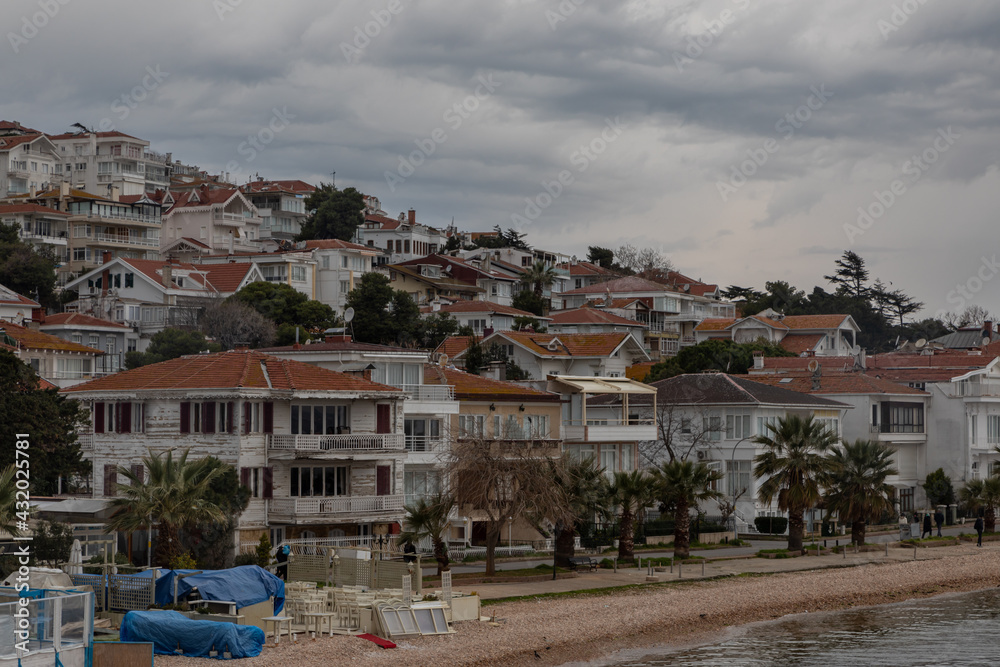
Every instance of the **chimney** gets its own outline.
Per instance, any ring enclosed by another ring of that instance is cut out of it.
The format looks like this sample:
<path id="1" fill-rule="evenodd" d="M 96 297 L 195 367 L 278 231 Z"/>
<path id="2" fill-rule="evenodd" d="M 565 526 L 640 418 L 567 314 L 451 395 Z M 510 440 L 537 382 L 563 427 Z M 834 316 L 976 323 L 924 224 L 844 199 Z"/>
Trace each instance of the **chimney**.
<path id="1" fill-rule="evenodd" d="M 120 187 L 112 185 L 110 189 L 110 197 L 112 201 L 116 202 L 120 201 Z"/>
<path id="2" fill-rule="evenodd" d="M 60 182 L 60 197 L 68 197 L 70 194 L 70 183 L 66 181 Z"/>
<path id="3" fill-rule="evenodd" d="M 762 370 L 764 367 L 764 355 L 763 351 L 753 351 L 753 368 L 756 370 Z"/>
<path id="4" fill-rule="evenodd" d="M 170 288 L 172 287 L 172 266 L 169 264 L 165 264 L 162 269 L 162 282 L 165 287 Z"/>
<path id="5" fill-rule="evenodd" d="M 368 381 L 372 381 L 372 369 L 367 367 L 363 369 L 363 378 Z"/>
<path id="6" fill-rule="evenodd" d="M 494 333 L 494 329 L 491 327 L 485 327 L 483 333 L 483 339 L 484 339 L 490 336 Z"/>
<path id="7" fill-rule="evenodd" d="M 415 224 L 415 209 L 411 208 L 408 211 L 408 222 L 411 224 Z"/>
<path id="8" fill-rule="evenodd" d="M 502 361 L 492 361 L 488 363 L 484 376 L 495 380 L 506 381 L 506 364 Z"/>
<path id="9" fill-rule="evenodd" d="M 47 312 L 45 307 L 41 307 L 36 310 L 33 315 L 33 320 L 42 325 L 45 321 Z"/>

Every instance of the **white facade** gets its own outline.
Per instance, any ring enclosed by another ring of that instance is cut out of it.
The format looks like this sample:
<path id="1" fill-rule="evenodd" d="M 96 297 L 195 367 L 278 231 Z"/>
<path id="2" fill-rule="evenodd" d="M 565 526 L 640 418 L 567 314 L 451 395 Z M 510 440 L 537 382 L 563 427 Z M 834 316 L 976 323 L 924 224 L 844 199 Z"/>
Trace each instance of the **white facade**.
<path id="1" fill-rule="evenodd" d="M 211 190 L 201 188 L 176 195 L 174 204 L 163 216 L 163 231 L 161 237 L 161 245 L 166 246 L 181 238 L 192 238 L 210 247 L 211 254 L 241 252 L 261 252 L 260 233 L 262 221 L 256 208 L 237 190 Z"/>
<path id="2" fill-rule="evenodd" d="M 82 132 L 49 136 L 57 151 L 56 173 L 74 188 L 102 195 L 110 193 L 111 187 L 117 187 L 123 196 L 138 195 L 158 189 L 165 189 L 169 181 L 169 156 L 149 152 L 150 142 L 115 131 L 107 132 Z"/>
<path id="3" fill-rule="evenodd" d="M 7 196 L 21 194 L 29 194 L 49 189 L 62 179 L 57 176 L 56 167 L 60 162 L 56 147 L 45 135 L 39 134 L 16 135 L 0 136 L 0 198 Z"/>

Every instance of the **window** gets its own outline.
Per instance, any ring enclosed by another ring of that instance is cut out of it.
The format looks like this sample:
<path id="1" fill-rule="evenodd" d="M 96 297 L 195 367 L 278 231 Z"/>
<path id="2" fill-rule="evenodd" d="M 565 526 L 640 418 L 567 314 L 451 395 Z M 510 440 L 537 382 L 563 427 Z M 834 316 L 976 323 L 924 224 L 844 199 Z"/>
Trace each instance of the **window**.
<path id="1" fill-rule="evenodd" d="M 483 437 L 484 433 L 485 419 L 485 415 L 459 415 L 459 433 L 460 437 Z"/>
<path id="2" fill-rule="evenodd" d="M 92 407 L 92 421 L 95 433 L 143 433 L 145 429 L 145 404 L 140 402 L 95 402 Z"/>
<path id="3" fill-rule="evenodd" d="M 752 436 L 752 419 L 749 411 L 742 411 L 735 413 L 727 414 L 726 419 L 726 439 L 740 439 Z"/>
<path id="4" fill-rule="evenodd" d="M 434 419 L 404 419 L 404 425 L 405 443 L 407 451 L 430 451 L 434 446 L 440 437 L 440 420 Z"/>
<path id="5" fill-rule="evenodd" d="M 75 357 L 63 358 L 61 357 L 56 359 L 56 377 L 70 379 L 79 379 L 90 375 L 92 371 L 92 359 L 88 358 Z"/>
<path id="6" fill-rule="evenodd" d="M 339 281 L 340 285 L 340 294 L 348 294 L 350 291 L 350 281 L 344 280 Z"/>
<path id="7" fill-rule="evenodd" d="M 884 402 L 880 404 L 881 414 L 880 433 L 924 433 L 924 411 L 922 403 L 908 403 Z"/>
<path id="8" fill-rule="evenodd" d="M 74 333 L 72 334 L 71 335 L 71 342 L 79 344 L 82 344 L 82 334 L 78 333 Z"/>
<path id="9" fill-rule="evenodd" d="M 134 273 L 125 273 L 125 279 L 124 283 L 126 288 L 130 288 L 134 287 Z"/>
<path id="10" fill-rule="evenodd" d="M 302 405 L 292 404 L 291 409 L 291 416 L 290 429 L 292 434 L 316 435 L 346 433 L 350 432 L 349 414 L 348 405 Z"/>
<path id="11" fill-rule="evenodd" d="M 525 438 L 525 432 L 519 419 L 516 415 L 510 414 L 505 417 L 498 415 L 494 415 L 493 420 L 493 438 L 520 439 Z"/>
<path id="12" fill-rule="evenodd" d="M 1000 443 L 1000 415 L 987 415 L 987 440 L 989 444 L 995 444 Z"/>
<path id="13" fill-rule="evenodd" d="M 233 433 L 235 404 L 231 402 L 185 402 L 180 403 L 180 433 Z"/>
<path id="14" fill-rule="evenodd" d="M 524 429 L 530 438 L 546 438 L 550 437 L 549 424 L 549 415 L 534 415 L 530 414 L 524 416 Z"/>
<path id="15" fill-rule="evenodd" d="M 910 488 L 902 488 L 899 490 L 900 512 L 911 512 L 914 508 L 913 504 L 914 502 L 914 490 L 911 486 Z"/>
<path id="16" fill-rule="evenodd" d="M 291 266 L 291 279 L 294 281 L 304 282 L 306 279 L 306 270 L 304 266 Z"/>
<path id="17" fill-rule="evenodd" d="M 828 431 L 836 436 L 839 436 L 839 419 L 833 418 L 816 418 L 814 421 Z"/>
<path id="18" fill-rule="evenodd" d="M 441 489 L 439 472 L 432 470 L 408 470 L 404 472 L 404 484 L 405 504 L 409 505 L 416 502 L 420 499 L 439 493 Z"/>
<path id="19" fill-rule="evenodd" d="M 722 423 L 721 416 L 716 414 L 712 414 L 706 417 L 703 417 L 703 430 L 709 441 L 721 441 L 722 437 Z M 719 411 L 712 411 L 717 413 Z"/>
<path id="20" fill-rule="evenodd" d="M 777 428 L 778 422 L 778 416 L 759 416 L 757 419 L 757 434 L 767 437 L 770 437 L 773 433 L 769 427 Z"/>
<path id="21" fill-rule="evenodd" d="M 240 484 L 246 487 L 250 490 L 252 498 L 271 498 L 271 483 L 273 472 L 273 468 L 265 467 L 244 467 L 240 469 Z"/>
<path id="22" fill-rule="evenodd" d="M 312 496 L 325 497 L 342 496 L 348 494 L 348 466 L 313 466 L 311 467 L 291 467 L 290 472 L 290 496 L 297 497 L 308 497 Z"/>
<path id="23" fill-rule="evenodd" d="M 127 351 L 132 352 L 137 350 L 137 340 L 133 339 L 129 339 L 126 341 L 127 347 Z"/>
<path id="24" fill-rule="evenodd" d="M 322 269 L 329 269 L 330 267 L 330 256 L 328 255 L 324 255 L 322 256 L 321 265 Z"/>
<path id="25" fill-rule="evenodd" d="M 617 445 L 612 444 L 610 445 L 601 445 L 600 450 L 600 466 L 608 476 L 612 476 L 617 469 Z"/>
<path id="26" fill-rule="evenodd" d="M 88 338 L 88 346 L 99 350 L 99 335 L 94 334 L 90 334 Z"/>
<path id="27" fill-rule="evenodd" d="M 629 444 L 623 444 L 621 452 L 621 470 L 625 472 L 632 472 L 635 468 L 634 448 Z"/>
<path id="28" fill-rule="evenodd" d="M 727 487 L 728 495 L 732 496 L 751 491 L 751 470 L 752 462 L 749 460 L 731 460 L 726 462 L 727 470 Z"/>

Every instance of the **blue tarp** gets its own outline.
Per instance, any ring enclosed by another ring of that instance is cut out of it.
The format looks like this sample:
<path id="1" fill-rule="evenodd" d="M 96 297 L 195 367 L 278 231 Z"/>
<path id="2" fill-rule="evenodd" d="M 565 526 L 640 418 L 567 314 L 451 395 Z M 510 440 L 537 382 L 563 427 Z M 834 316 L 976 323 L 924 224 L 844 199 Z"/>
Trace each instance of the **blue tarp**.
<path id="1" fill-rule="evenodd" d="M 274 614 L 280 613 L 284 604 L 284 582 L 278 577 L 255 565 L 247 565 L 224 570 L 205 570 L 200 573 L 178 580 L 178 600 L 182 598 L 196 586 L 201 597 L 208 600 L 232 601 L 239 607 L 246 607 L 274 597 Z M 176 574 L 187 574 L 198 570 L 170 570 L 157 579 L 155 596 L 156 604 L 163 605 L 173 602 L 173 587 Z"/>
<path id="2" fill-rule="evenodd" d="M 223 653 L 228 650 L 233 658 L 244 658 L 257 656 L 261 653 L 265 640 L 264 632 L 256 626 L 241 626 L 231 623 L 193 620 L 176 611 L 131 611 L 124 616 L 120 628 L 120 639 L 124 642 L 153 642 L 155 653 L 173 655 L 179 645 L 186 657 L 208 657 L 213 648 L 218 652 L 217 659 L 224 659 Z"/>

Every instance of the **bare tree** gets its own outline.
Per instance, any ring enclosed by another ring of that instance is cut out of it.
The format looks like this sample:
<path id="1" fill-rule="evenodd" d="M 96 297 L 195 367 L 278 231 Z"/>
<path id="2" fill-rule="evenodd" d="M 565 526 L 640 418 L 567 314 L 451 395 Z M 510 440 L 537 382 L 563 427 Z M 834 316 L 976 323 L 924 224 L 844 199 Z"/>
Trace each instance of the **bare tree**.
<path id="1" fill-rule="evenodd" d="M 552 464 L 559 456 L 559 449 L 543 442 L 517 438 L 517 434 L 512 438 L 491 438 L 481 435 L 460 438 L 453 442 L 447 467 L 453 494 L 463 514 L 480 516 L 486 528 L 487 576 L 495 574 L 495 550 L 499 543 L 502 530 L 509 522 L 524 519 L 536 525 L 545 517 L 555 523 L 572 521 L 572 517 L 562 488 L 553 481 Z"/>
<path id="2" fill-rule="evenodd" d="M 666 272 L 672 270 L 673 266 L 668 258 L 659 251 L 653 248 L 638 248 L 630 244 L 624 244 L 617 249 L 614 254 L 615 265 L 626 272 L 634 274 L 650 271 Z"/>
<path id="3" fill-rule="evenodd" d="M 713 438 L 713 434 L 720 434 L 724 428 L 721 416 L 712 415 L 705 411 L 667 403 L 658 403 L 656 407 L 657 440 L 640 442 L 639 449 L 642 467 L 647 468 L 658 467 L 663 461 L 687 460 L 697 448 L 712 447 L 719 438 Z"/>
<path id="4" fill-rule="evenodd" d="M 942 316 L 942 320 L 946 327 L 953 330 L 969 327 L 982 327 L 985 321 L 997 322 L 997 318 L 993 315 L 985 308 L 979 305 L 970 305 L 961 313 L 948 312 Z"/>
<path id="5" fill-rule="evenodd" d="M 236 344 L 244 343 L 252 347 L 261 347 L 269 345 L 275 340 L 276 330 L 274 322 L 243 303 L 223 301 L 215 304 L 208 308 L 202 317 L 200 325 L 203 332 L 221 344 L 223 350 L 233 349 Z"/>

